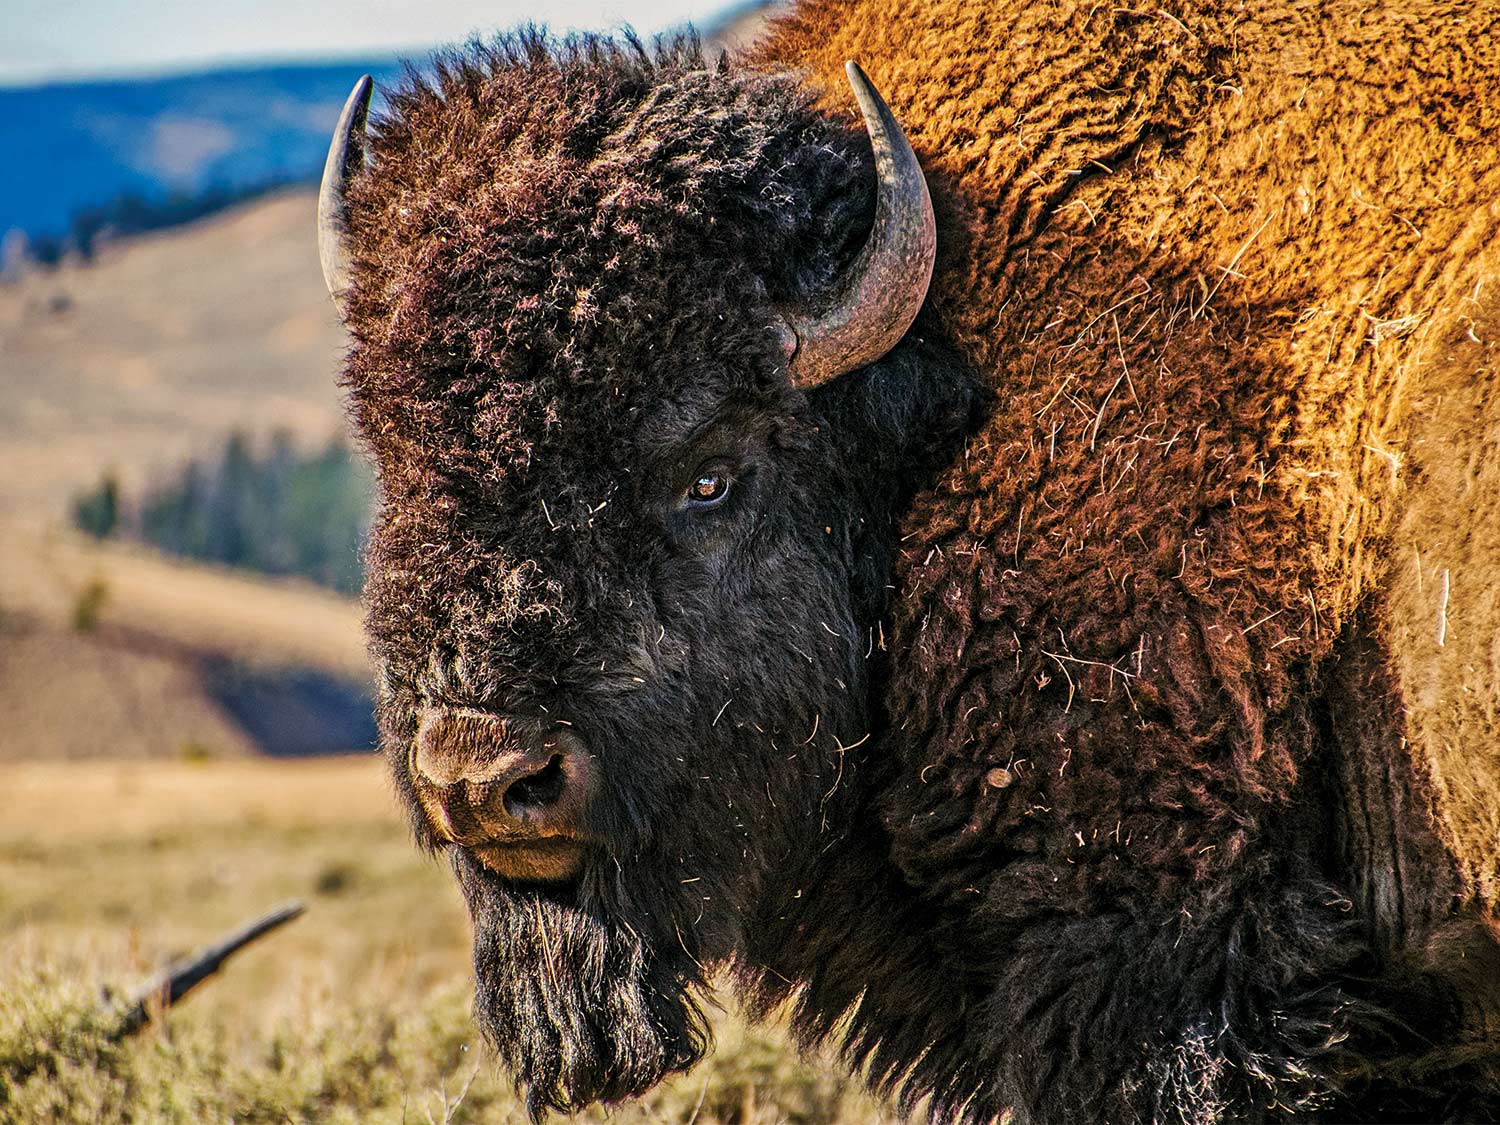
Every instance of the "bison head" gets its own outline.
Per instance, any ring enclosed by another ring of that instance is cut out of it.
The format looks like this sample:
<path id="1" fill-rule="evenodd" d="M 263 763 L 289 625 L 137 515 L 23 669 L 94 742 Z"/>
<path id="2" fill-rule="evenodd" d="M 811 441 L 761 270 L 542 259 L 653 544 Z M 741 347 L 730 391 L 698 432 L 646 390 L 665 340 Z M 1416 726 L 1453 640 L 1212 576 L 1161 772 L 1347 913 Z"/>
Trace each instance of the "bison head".
<path id="1" fill-rule="evenodd" d="M 708 1036 L 693 993 L 716 964 L 768 972 L 766 949 L 808 931 L 829 875 L 880 851 L 868 802 L 884 607 L 902 500 L 953 446 L 972 411 L 973 382 L 915 318 L 933 266 L 934 226 L 921 171 L 889 112 L 855 68 L 850 71 L 870 134 L 819 114 L 792 78 L 706 67 L 690 40 L 647 49 L 590 39 L 554 45 L 532 35 L 439 60 L 433 78 L 411 77 L 366 134 L 367 80 L 353 93 L 331 150 L 319 218 L 325 271 L 355 341 L 345 376 L 358 426 L 379 467 L 383 506 L 369 546 L 368 623 L 381 669 L 381 735 L 421 843 L 448 852 L 474 919 L 478 1019 L 538 1112 L 636 1094 L 701 1056 Z"/>

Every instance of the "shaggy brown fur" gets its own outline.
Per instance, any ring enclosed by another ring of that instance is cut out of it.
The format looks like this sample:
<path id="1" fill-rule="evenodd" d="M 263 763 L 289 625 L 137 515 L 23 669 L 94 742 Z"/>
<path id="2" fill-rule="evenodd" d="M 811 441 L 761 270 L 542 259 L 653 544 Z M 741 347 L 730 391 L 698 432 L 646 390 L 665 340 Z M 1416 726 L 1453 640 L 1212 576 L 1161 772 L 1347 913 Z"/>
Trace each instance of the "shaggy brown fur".
<path id="1" fill-rule="evenodd" d="M 396 95 L 352 192 L 351 399 L 380 467 L 386 505 L 371 548 L 370 623 L 385 673 L 381 726 L 421 839 L 434 845 L 403 766 L 423 700 L 566 717 L 599 756 L 610 796 L 594 814 L 599 854 L 576 888 L 507 887 L 458 850 L 453 859 L 475 917 L 480 1020 L 538 1109 L 623 1097 L 694 1061 L 704 1044 L 692 996 L 708 963 L 729 963 L 764 1006 L 791 996 L 808 1039 L 843 1034 L 850 1062 L 942 1120 L 1137 1121 L 1500 1115 L 1500 658 L 1499 383 L 1494 366 L 1500 260 L 1500 4 L 1206 4 L 1138 10 L 1096 4 L 822 1 L 780 26 L 752 69 L 706 68 L 689 43 L 648 51 L 524 38 L 449 62 Z M 939 214 L 941 255 L 928 308 L 890 357 L 811 394 L 790 388 L 772 327 L 779 308 L 816 297 L 859 247 L 872 213 L 868 150 L 844 113 L 842 60 L 858 58 L 887 97 L 928 169 Z M 701 519 L 671 501 L 707 456 L 734 464 L 738 506 Z"/>
<path id="2" fill-rule="evenodd" d="M 1495 724 L 1495 566 L 1497 398 L 1490 341 L 1473 330 L 1494 321 L 1500 226 L 1500 161 L 1490 154 L 1500 122 L 1500 18 L 1492 4 L 1424 3 L 1372 12 L 1358 3 L 1101 12 L 1092 5 L 810 4 L 763 52 L 777 65 L 805 66 L 838 99 L 842 58 L 880 59 L 893 107 L 960 213 L 934 299 L 975 360 L 1010 395 L 1029 394 L 1038 408 L 997 413 L 953 486 L 985 497 L 984 516 L 965 530 L 984 538 L 1014 526 L 1036 570 L 1092 584 L 1057 600 L 1109 610 L 1116 582 L 1171 570 L 1195 600 L 1240 629 L 1278 612 L 1258 638 L 1210 645 L 1235 664 L 1269 673 L 1254 694 L 1274 701 L 1277 671 L 1322 659 L 1371 592 L 1388 588 L 1401 608 L 1379 619 L 1410 680 L 1449 673 L 1464 681 L 1442 689 L 1455 725 L 1414 745 L 1413 764 L 1466 777 L 1436 810 L 1466 881 L 1492 911 L 1500 904 L 1500 729 Z M 1440 575 L 1449 570 L 1467 601 L 1446 645 L 1474 645 L 1470 653 L 1437 652 Z M 1205 512 L 1233 505 L 1231 540 L 1187 517 L 1173 492 L 1194 497 Z M 1188 534 L 1146 547 L 1130 531 L 1170 510 Z M 1041 497 L 1049 487 L 1083 499 L 1093 478 L 1099 512 L 1052 513 Z M 1419 725 L 1448 709 L 1413 684 L 1405 691 Z M 1155 592 L 1136 586 L 1135 601 L 1159 605 Z M 1257 753 L 1270 777 L 1286 763 Z M 1399 546 L 1389 536 L 1396 519 L 1406 522 Z M 922 537 L 921 553 L 951 537 Z"/>
<path id="3" fill-rule="evenodd" d="M 876 75 L 951 209 L 933 306 L 1006 400 L 955 467 L 906 516 L 892 611 L 898 660 L 888 699 L 902 737 L 904 791 L 887 800 L 896 856 L 913 879 L 1027 912 L 1059 911 L 1034 954 L 1052 975 L 1072 925 L 1095 935 L 1102 904 L 1179 901 L 1183 930 L 1244 927 L 1259 854 L 1284 848 L 1275 823 L 1318 772 L 1340 770 L 1321 814 L 1340 817 L 1348 877 L 1373 943 L 1451 979 L 1466 1005 L 1453 1055 L 1500 1057 L 1500 675 L 1500 158 L 1500 8 L 1490 3 L 1197 5 L 1138 11 L 1081 4 L 923 2 L 807 4 L 762 51 L 767 64 L 803 66 L 838 105 L 842 59 L 859 58 Z M 1308 703 L 1322 693 L 1334 727 L 1360 730 L 1336 765 L 1320 752 Z M 1075 949 L 1081 975 L 1066 991 L 1089 991 L 1101 953 L 1096 935 Z M 1057 1031 L 1076 1055 L 1092 1051 L 1084 1018 Z M 1337 666 L 1357 654 L 1384 669 L 1362 682 Z M 1138 945 L 1127 907 L 1112 940 Z M 1010 972 L 1022 989 L 1037 966 L 1020 957 Z M 1064 1053 L 1032 1062 L 1045 1083 Z M 979 780 L 1001 766 L 1004 789 Z M 1018 858 L 995 863 L 997 840 Z"/>

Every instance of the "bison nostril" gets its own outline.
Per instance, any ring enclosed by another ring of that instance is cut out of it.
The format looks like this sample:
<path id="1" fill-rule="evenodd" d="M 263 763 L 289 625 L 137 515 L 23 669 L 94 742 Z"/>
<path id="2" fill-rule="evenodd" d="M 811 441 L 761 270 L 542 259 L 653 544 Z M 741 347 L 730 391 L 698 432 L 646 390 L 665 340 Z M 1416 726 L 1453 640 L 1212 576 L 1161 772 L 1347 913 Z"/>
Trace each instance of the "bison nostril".
<path id="1" fill-rule="evenodd" d="M 408 752 L 407 766 L 417 801 L 434 832 L 444 840 L 470 846 L 500 841 L 517 846 L 517 841 L 557 837 L 581 838 L 585 830 L 584 818 L 595 788 L 592 755 L 576 736 L 566 730 L 554 730 L 537 721 L 434 706 L 425 707 Z"/>
<path id="2" fill-rule="evenodd" d="M 561 754 L 554 754 L 540 771 L 514 781 L 503 794 L 502 803 L 507 813 L 519 818 L 525 810 L 543 809 L 558 803 L 567 785 L 567 778 L 563 766 Z"/>

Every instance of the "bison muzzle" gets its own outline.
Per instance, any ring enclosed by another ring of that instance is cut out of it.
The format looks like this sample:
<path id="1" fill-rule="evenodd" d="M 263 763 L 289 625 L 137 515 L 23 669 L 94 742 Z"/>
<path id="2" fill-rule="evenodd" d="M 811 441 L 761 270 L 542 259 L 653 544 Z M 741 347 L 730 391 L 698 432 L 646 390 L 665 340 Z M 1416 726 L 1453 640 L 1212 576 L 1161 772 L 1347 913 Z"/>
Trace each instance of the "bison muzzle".
<path id="1" fill-rule="evenodd" d="M 423 709 L 408 764 L 414 791 L 435 836 L 471 850 L 483 865 L 509 879 L 555 881 L 577 875 L 587 837 L 587 811 L 593 792 L 594 773 L 589 752 L 565 729 L 549 730 L 543 722 L 501 718 L 472 711 L 430 706 Z"/>

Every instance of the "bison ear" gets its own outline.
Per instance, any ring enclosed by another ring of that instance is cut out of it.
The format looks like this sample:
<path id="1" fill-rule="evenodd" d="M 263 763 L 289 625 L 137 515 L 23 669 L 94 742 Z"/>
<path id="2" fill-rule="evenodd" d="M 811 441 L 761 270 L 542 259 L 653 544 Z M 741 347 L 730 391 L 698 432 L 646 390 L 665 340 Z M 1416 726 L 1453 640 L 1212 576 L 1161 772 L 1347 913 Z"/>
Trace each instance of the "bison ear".
<path id="1" fill-rule="evenodd" d="M 346 188 L 350 174 L 365 164 L 365 129 L 373 87 L 371 76 L 365 74 L 356 83 L 344 106 L 333 135 L 323 173 L 318 205 L 318 242 L 321 265 L 327 287 L 341 318 L 348 320 L 347 294 L 350 278 L 350 252 L 347 219 Z"/>
<path id="2" fill-rule="evenodd" d="M 893 114 L 857 63 L 848 61 L 845 69 L 869 133 L 878 177 L 875 219 L 871 234 L 851 267 L 814 311 L 786 318 L 794 346 L 788 366 L 794 383 L 805 388 L 828 382 L 843 374 L 871 364 L 889 352 L 907 331 L 924 301 L 932 275 L 936 251 L 936 227 L 929 191 L 919 163 Z"/>

